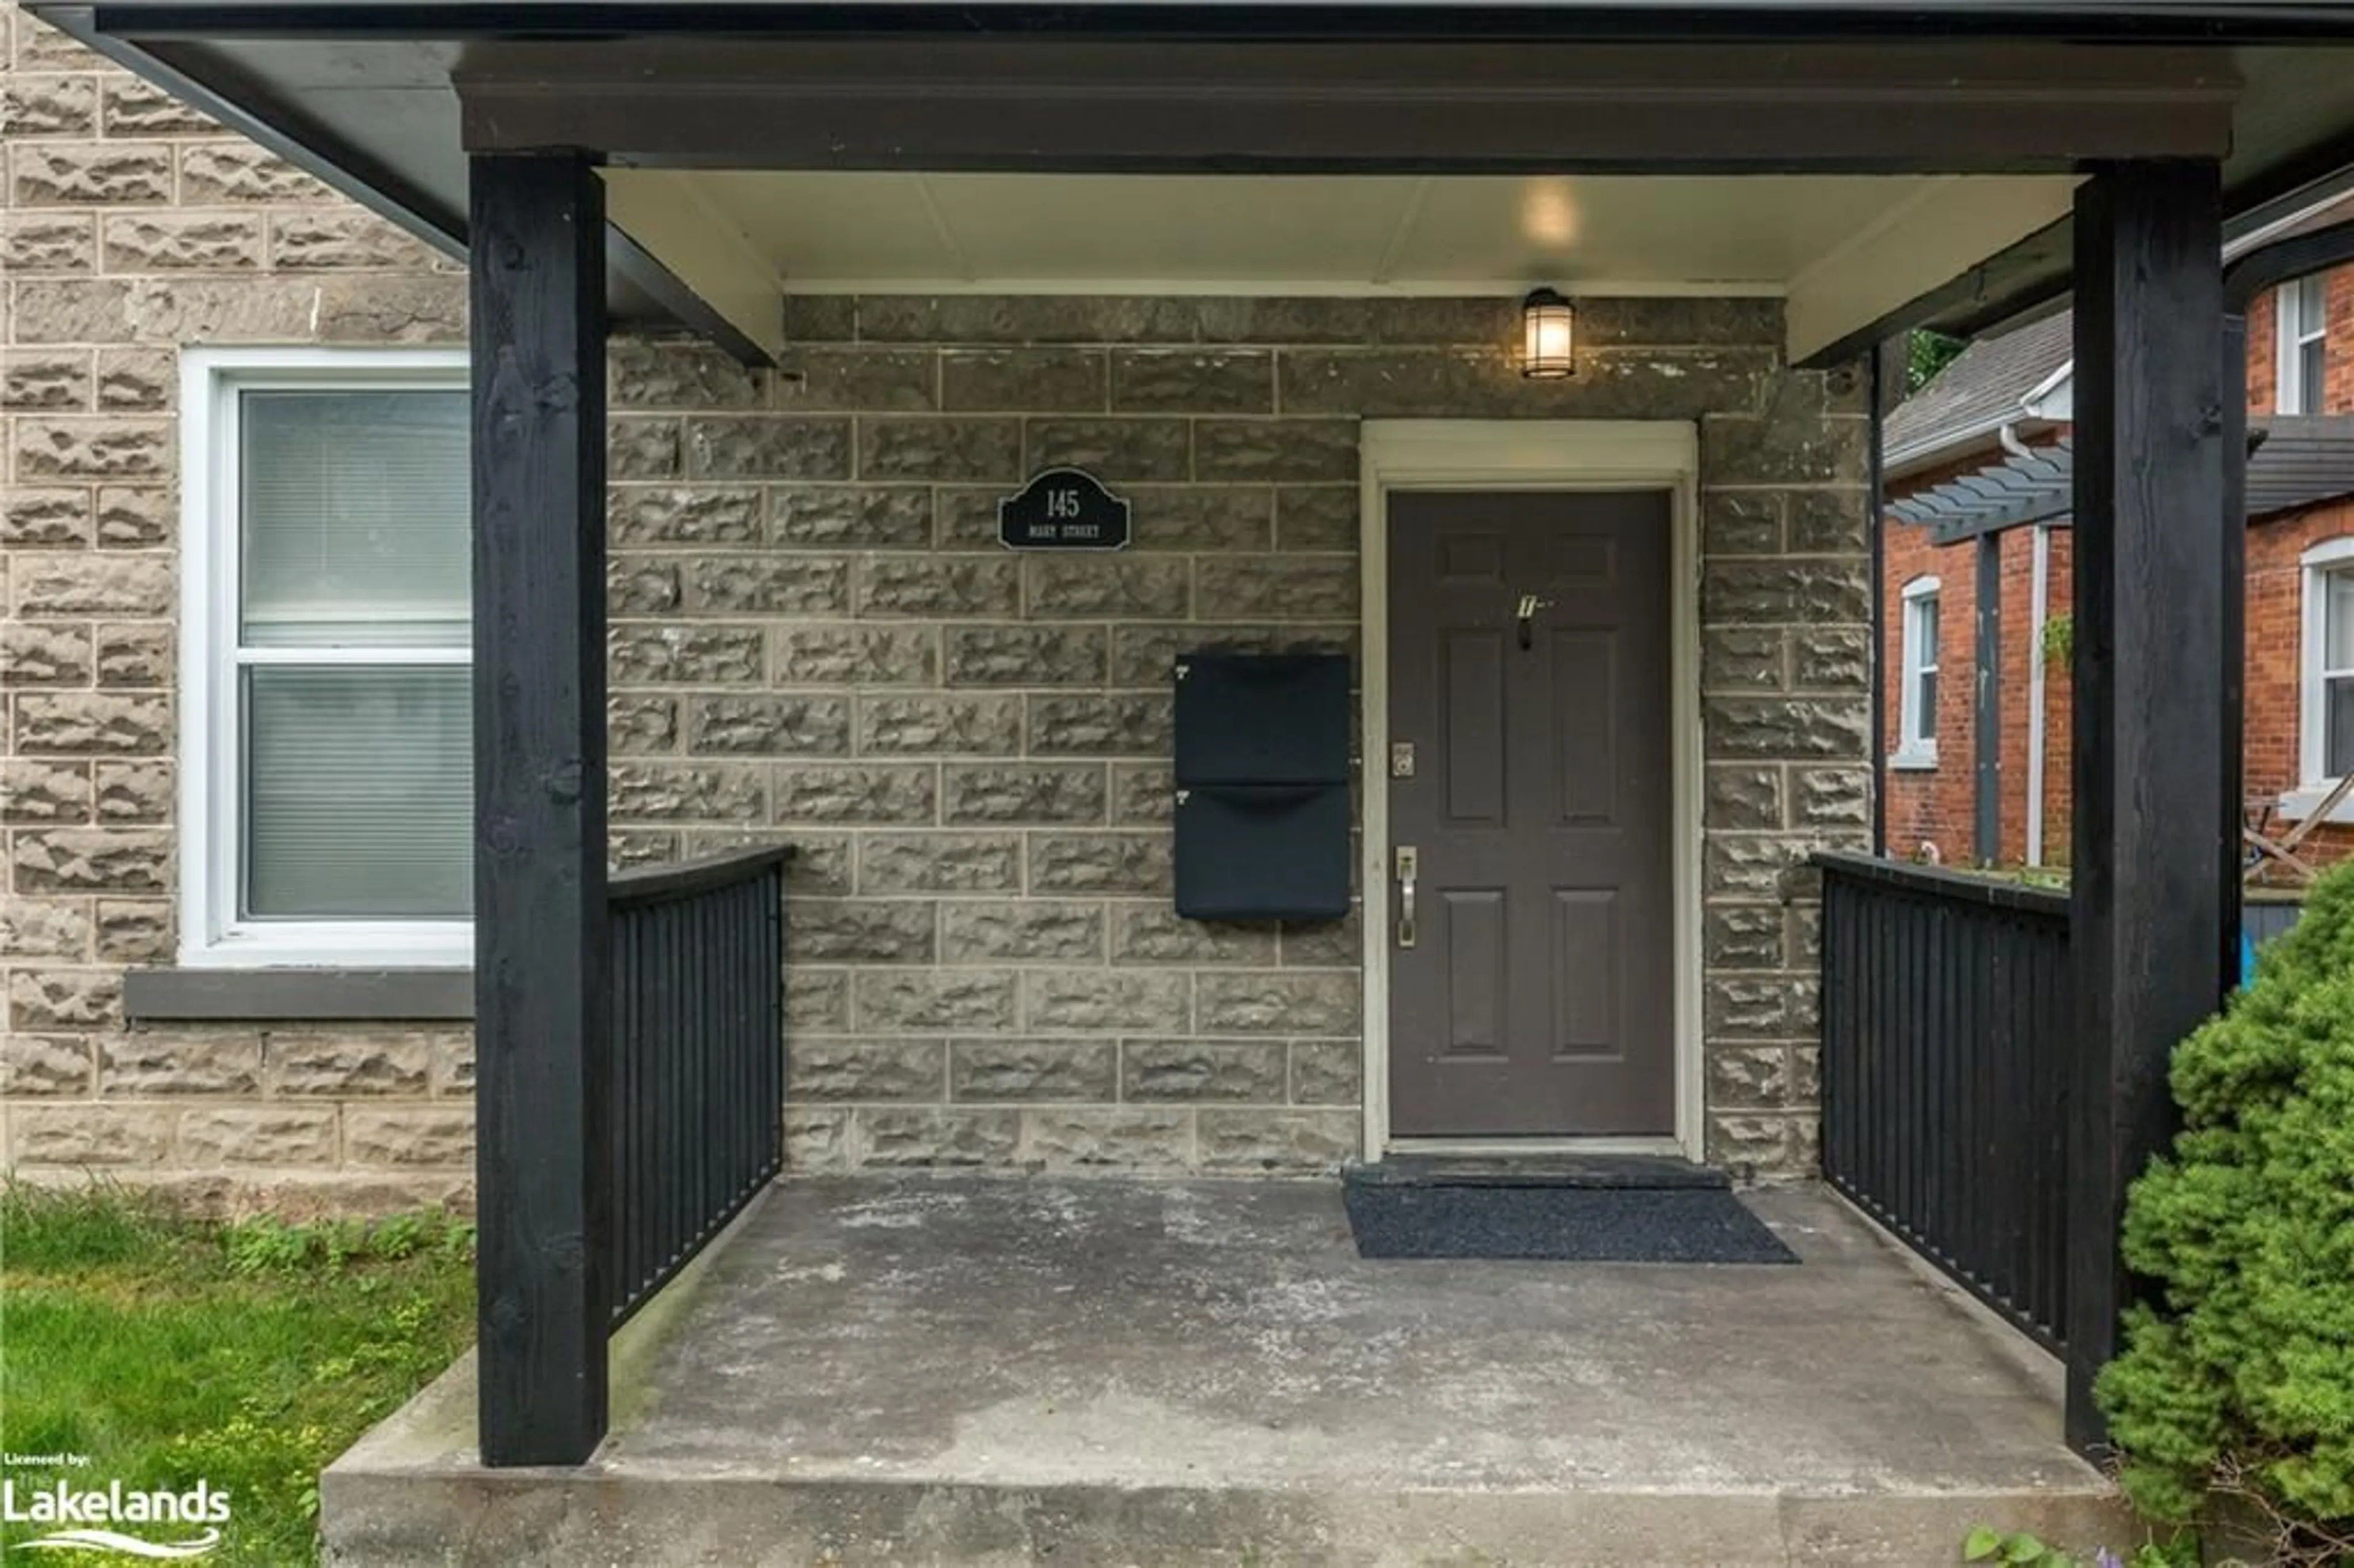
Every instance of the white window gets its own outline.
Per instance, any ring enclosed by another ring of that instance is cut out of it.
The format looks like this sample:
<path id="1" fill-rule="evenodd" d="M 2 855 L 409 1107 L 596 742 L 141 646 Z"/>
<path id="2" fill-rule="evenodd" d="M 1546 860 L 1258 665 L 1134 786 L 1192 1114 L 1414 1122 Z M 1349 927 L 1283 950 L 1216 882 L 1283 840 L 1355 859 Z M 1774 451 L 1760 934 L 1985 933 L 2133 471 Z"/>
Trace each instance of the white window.
<path id="1" fill-rule="evenodd" d="M 2335 539 L 2312 547 L 2303 555 L 2303 615 L 2300 731 L 2300 786 L 2283 800 L 2284 814 L 2297 820 L 2317 809 L 2337 780 L 2354 769 L 2354 537 Z M 2354 820 L 2354 804 L 2340 802 L 2331 820 Z"/>
<path id="2" fill-rule="evenodd" d="M 1893 762 L 1900 767 L 1932 768 L 1936 764 L 1940 584 L 1936 577 L 1921 577 L 1905 586 L 1902 594 L 1902 648 L 1899 736 Z"/>
<path id="3" fill-rule="evenodd" d="M 191 964 L 461 964 L 471 959 L 472 865 L 469 404 L 464 355 L 446 350 L 190 350 L 183 355 L 184 519 L 182 959 Z"/>
<path id="4" fill-rule="evenodd" d="M 2290 415 L 2323 413 L 2327 346 L 2327 275 L 2313 275 L 2282 285 L 2277 291 L 2276 410 Z"/>

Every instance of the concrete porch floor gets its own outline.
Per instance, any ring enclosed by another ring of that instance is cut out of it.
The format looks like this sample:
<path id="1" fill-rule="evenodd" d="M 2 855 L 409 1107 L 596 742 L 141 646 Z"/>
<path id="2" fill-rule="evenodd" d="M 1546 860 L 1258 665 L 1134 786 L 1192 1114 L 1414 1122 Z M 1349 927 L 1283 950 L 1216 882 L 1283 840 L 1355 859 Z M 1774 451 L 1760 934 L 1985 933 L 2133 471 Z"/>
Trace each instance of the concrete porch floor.
<path id="1" fill-rule="evenodd" d="M 1359 1261 L 1332 1182 L 866 1177 L 784 1183 L 750 1212 L 706 1266 L 651 1307 L 617 1344 L 614 1430 L 594 1462 L 577 1470 L 484 1471 L 473 1461 L 471 1368 L 463 1364 L 336 1462 L 323 1485 L 329 1561 L 341 1563 L 660 1564 L 1632 1564 L 1946 1563 L 1981 1521 L 2084 1547 L 2131 1538 L 2114 1497 L 2059 1441 L 2055 1381 L 2036 1352 L 1920 1273 L 1834 1199 L 1814 1189 L 1760 1190 L 1744 1197 L 1803 1259 L 1797 1267 Z"/>

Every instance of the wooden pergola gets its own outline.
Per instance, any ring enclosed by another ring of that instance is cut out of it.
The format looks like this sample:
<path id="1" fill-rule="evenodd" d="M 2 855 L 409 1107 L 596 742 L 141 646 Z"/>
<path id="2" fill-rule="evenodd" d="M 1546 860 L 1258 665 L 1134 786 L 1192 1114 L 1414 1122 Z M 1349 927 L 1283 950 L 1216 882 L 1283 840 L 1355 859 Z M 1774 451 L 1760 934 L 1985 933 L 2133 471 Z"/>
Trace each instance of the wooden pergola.
<path id="1" fill-rule="evenodd" d="M 2084 1052 L 2073 1098 L 2068 1432 L 2080 1446 L 2100 1437 L 2090 1375 L 2111 1356 L 2133 1287 L 2117 1251 L 2126 1186 L 2171 1131 L 2168 1056 L 2236 978 L 2239 527 L 2227 525 L 2233 434 L 2221 258 L 2226 235 L 2354 160 L 2354 4 L 2062 0 L 1313 5 L 1102 0 L 1071 5 L 719 0 L 558 5 L 529 0 L 35 0 L 33 9 L 468 256 L 472 307 L 482 1448 L 493 1465 L 576 1464 L 607 1430 L 610 1005 L 606 989 L 604 341 L 614 312 L 666 312 L 757 359 L 774 331 L 628 240 L 610 241 L 602 166 L 1163 172 L 2080 175 L 2070 222 L 1793 345 L 1815 364 L 1850 360 L 1922 321 L 1970 330 L 2073 287 L 2078 385 L 2071 504 L 2076 529 L 2074 937 Z M 454 92 L 454 123 L 415 111 L 429 93 Z"/>

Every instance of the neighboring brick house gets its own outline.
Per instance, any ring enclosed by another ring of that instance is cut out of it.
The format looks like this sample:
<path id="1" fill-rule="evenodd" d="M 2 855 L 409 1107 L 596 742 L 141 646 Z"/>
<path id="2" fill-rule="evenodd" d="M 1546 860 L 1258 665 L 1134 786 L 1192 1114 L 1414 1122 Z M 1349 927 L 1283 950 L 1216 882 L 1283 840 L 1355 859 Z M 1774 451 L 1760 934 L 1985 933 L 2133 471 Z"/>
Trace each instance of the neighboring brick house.
<path id="1" fill-rule="evenodd" d="M 2338 269 L 2258 298 L 2248 314 L 2251 427 L 2269 434 L 2252 459 L 2247 565 L 2244 783 L 2251 813 L 2276 833 L 2311 810 L 2354 752 L 2354 708 L 2353 683 L 2330 650 L 2354 642 L 2354 267 Z M 1978 542 L 1936 543 L 1934 525 L 1891 514 L 1882 534 L 1882 719 L 1885 853 L 1960 864 L 1979 862 L 1977 656 L 1979 586 Z M 2071 777 L 2070 687 L 2062 642 L 2045 639 L 2039 627 L 2069 615 L 2073 536 L 2063 515 L 1998 533 L 1999 647 L 1991 694 L 1999 736 L 1995 799 L 1996 863 L 2060 864 L 2068 860 Z M 2014 450 L 2053 455 L 2067 437 L 2071 376 L 2068 318 L 2062 313 L 1972 345 L 1886 420 L 1886 492 L 1892 503 L 1917 505 L 1948 487 L 2002 470 Z M 2306 859 L 2327 863 L 2354 850 L 2354 810 L 2344 805 L 2306 840 Z M 2307 221 L 2345 216 L 2332 207 Z"/>
<path id="2" fill-rule="evenodd" d="M 1515 298 L 1014 297 L 791 295 L 786 365 L 756 374 L 698 342 L 617 339 L 611 355 L 611 845 L 634 863 L 781 839 L 797 844 L 790 975 L 790 1159 L 802 1169 L 950 1164 L 1226 1171 L 1330 1168 L 1363 1148 L 1368 1099 L 1361 926 L 1204 926 L 1171 913 L 1168 661 L 1187 645 L 1357 647 L 1363 420 L 1651 420 L 1687 442 L 1689 705 L 1688 936 L 1680 936 L 1677 1138 L 1713 1160 L 1773 1172 L 1811 1169 L 1816 1125 L 1813 910 L 1787 875 L 1815 848 L 1862 847 L 1870 814 L 1864 387 L 1854 369 L 1790 370 L 1777 300 L 1672 297 L 1582 300 L 1578 377 L 1524 380 Z M 464 599 L 464 277 L 453 262 L 9 8 L 7 25 L 6 387 L 6 1022 L 0 1163 L 38 1176 L 97 1167 L 223 1202 L 368 1204 L 468 1197 L 472 1174 Z M 1086 463 L 1136 503 L 1138 547 L 1112 558 L 1013 557 L 993 541 L 995 503 L 1050 461 Z"/>

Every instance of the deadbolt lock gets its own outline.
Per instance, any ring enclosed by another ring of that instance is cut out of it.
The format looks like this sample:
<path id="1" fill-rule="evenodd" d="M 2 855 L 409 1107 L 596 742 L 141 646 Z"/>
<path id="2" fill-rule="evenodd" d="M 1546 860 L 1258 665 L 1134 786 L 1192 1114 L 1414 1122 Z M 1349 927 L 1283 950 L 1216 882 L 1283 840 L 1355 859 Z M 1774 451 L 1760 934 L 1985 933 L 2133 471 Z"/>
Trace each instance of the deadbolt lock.
<path id="1" fill-rule="evenodd" d="M 1413 779 L 1416 775 L 1416 746 L 1412 741 L 1393 742 L 1390 747 L 1390 776 L 1394 779 Z"/>

